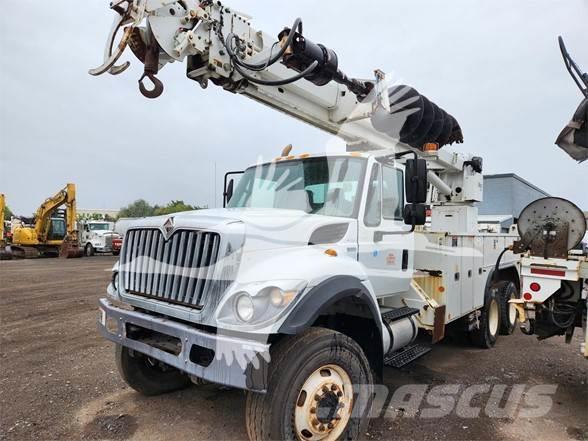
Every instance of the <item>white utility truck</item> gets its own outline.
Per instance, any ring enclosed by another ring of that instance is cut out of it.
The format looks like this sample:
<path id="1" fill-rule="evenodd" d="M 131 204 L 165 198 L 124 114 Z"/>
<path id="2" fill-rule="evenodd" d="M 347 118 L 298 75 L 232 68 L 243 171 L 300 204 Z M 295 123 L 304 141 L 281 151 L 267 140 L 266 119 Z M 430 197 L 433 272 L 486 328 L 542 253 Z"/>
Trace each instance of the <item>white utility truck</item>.
<path id="1" fill-rule="evenodd" d="M 85 256 L 90 257 L 97 253 L 112 253 L 117 256 L 120 252 L 120 248 L 113 246 L 113 240 L 120 239 L 120 236 L 114 232 L 114 222 L 91 220 L 84 220 L 82 221 L 78 221 L 78 230 L 80 245 L 83 248 Z"/>
<path id="2" fill-rule="evenodd" d="M 507 250 L 515 235 L 477 233 L 477 202 L 482 201 L 482 159 L 440 148 L 463 140 L 457 120 L 409 86 L 388 87 L 383 73 L 377 70 L 373 81 L 350 79 L 340 71 L 336 53 L 303 37 L 300 18 L 275 39 L 251 26 L 249 17 L 215 1 L 116 0 L 110 6 L 118 15 L 107 44 L 105 62 L 91 74 L 120 74 L 129 64 L 116 65 L 127 44 L 146 67 L 139 86 L 143 95 L 154 99 L 164 91 L 156 75 L 159 68 L 173 61 L 187 60 L 187 76 L 204 87 L 211 83 L 260 102 L 342 138 L 348 145 L 346 153 L 310 154 L 285 149 L 278 158 L 246 168 L 236 186 L 228 175 L 225 190 L 226 207 L 137 220 L 127 230 L 119 262 L 114 266 L 107 298 L 100 299 L 100 333 L 116 344 L 116 358 L 120 374 L 131 387 L 144 394 L 153 395 L 208 381 L 247 390 L 246 425 L 251 440 L 280 439 L 324 440 L 357 439 L 366 428 L 374 384 L 386 365 L 400 367 L 429 351 L 432 344 L 442 340 L 449 323 L 469 334 L 476 345 L 486 348 L 493 346 L 499 333 L 508 334 L 515 326 L 507 309 L 519 283 L 515 256 Z M 424 228 L 427 203 L 432 209 L 431 226 Z M 154 84 L 150 90 L 142 82 L 146 77 Z"/>

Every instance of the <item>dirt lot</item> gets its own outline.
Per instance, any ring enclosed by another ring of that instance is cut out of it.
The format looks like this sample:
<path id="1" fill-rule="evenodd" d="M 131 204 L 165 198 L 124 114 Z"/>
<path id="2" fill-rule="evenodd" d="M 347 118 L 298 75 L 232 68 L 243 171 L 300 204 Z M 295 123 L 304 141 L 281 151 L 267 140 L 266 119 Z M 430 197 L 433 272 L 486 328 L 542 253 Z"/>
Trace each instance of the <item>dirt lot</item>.
<path id="1" fill-rule="evenodd" d="M 224 389 L 215 386 L 193 387 L 178 393 L 156 398 L 144 398 L 132 391 L 119 379 L 114 362 L 112 345 L 101 338 L 96 331 L 97 299 L 103 295 L 114 259 L 108 256 L 65 261 L 57 259 L 0 262 L 0 293 L 1 335 L 0 358 L 0 440 L 54 439 L 173 440 L 244 439 L 244 395 L 241 391 Z M 415 417 L 406 409 L 394 408 L 398 412 L 374 419 L 366 435 L 367 439 L 428 440 L 444 439 L 507 440 L 545 440 L 588 439 L 587 363 L 578 353 L 579 339 L 568 347 L 560 339 L 542 342 L 520 334 L 509 337 L 501 337 L 495 349 L 488 351 L 473 349 L 464 342 L 447 340 L 422 359 L 401 370 L 386 369 L 384 385 L 392 392 L 404 384 L 440 385 L 447 384 L 459 385 L 461 392 L 470 385 L 487 384 L 524 385 L 525 389 L 542 384 L 557 386 L 551 409 L 544 417 L 489 418 L 484 411 L 479 418 L 464 418 L 454 411 L 446 418 L 425 418 L 422 413 L 425 403 Z M 490 394 L 481 393 L 473 400 L 483 408 Z"/>

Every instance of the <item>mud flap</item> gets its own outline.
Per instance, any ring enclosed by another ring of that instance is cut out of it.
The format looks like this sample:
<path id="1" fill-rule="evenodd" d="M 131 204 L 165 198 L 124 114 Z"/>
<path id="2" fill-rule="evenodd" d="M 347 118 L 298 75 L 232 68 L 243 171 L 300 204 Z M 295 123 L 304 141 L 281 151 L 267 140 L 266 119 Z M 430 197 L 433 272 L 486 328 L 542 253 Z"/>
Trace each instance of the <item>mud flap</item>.
<path id="1" fill-rule="evenodd" d="M 436 307 L 434 313 L 434 324 L 432 338 L 432 344 L 436 343 L 440 341 L 444 338 L 445 334 L 445 321 L 446 305 L 441 305 Z"/>

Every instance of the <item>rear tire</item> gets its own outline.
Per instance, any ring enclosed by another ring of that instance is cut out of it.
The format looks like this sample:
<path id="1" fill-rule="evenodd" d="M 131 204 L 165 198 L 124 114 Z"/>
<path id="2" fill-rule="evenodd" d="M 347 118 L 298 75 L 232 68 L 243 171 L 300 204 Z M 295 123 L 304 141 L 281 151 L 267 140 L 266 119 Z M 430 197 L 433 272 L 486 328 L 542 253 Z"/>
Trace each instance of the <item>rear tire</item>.
<path id="1" fill-rule="evenodd" d="M 272 440 L 321 439 L 334 439 L 357 440 L 367 428 L 373 393 L 373 379 L 369 363 L 362 349 L 354 340 L 338 332 L 322 328 L 311 328 L 296 336 L 288 337 L 277 343 L 271 354 L 272 358 L 268 375 L 267 394 L 248 392 L 246 403 L 246 425 L 250 441 Z"/>
<path id="2" fill-rule="evenodd" d="M 116 363 L 120 374 L 124 381 L 132 388 L 143 395 L 150 396 L 155 396 L 186 388 L 191 384 L 189 377 L 178 370 L 161 362 L 152 359 L 142 354 L 120 345 L 115 346 Z"/>
<path id="3" fill-rule="evenodd" d="M 90 257 L 94 256 L 95 252 L 94 248 L 89 242 L 85 247 L 85 255 L 86 257 Z"/>
<path id="4" fill-rule="evenodd" d="M 506 282 L 499 288 L 500 314 L 501 323 L 500 326 L 500 335 L 509 335 L 513 333 L 518 321 L 516 309 L 513 304 L 508 303 L 510 299 L 518 299 L 520 296 L 519 292 L 516 286 L 513 282 Z"/>
<path id="5" fill-rule="evenodd" d="M 500 328 L 500 303 L 497 291 L 496 289 L 492 289 L 487 293 L 484 307 L 480 310 L 479 325 L 479 329 L 474 329 L 470 334 L 470 338 L 473 344 L 479 347 L 486 349 L 492 348 L 495 345 Z"/>

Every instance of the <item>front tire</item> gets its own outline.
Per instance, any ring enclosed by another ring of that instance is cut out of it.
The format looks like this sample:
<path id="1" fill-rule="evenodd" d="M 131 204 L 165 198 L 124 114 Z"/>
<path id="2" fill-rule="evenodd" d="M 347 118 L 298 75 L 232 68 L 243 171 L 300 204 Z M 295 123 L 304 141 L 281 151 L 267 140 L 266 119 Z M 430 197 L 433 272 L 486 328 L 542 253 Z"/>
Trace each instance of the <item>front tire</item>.
<path id="1" fill-rule="evenodd" d="M 362 349 L 354 340 L 338 332 L 322 328 L 312 328 L 296 336 L 288 337 L 277 343 L 271 354 L 272 358 L 268 378 L 267 394 L 248 392 L 246 403 L 246 423 L 249 439 L 253 441 L 270 440 L 294 440 L 301 439 L 330 441 L 339 439 L 356 440 L 367 429 L 369 413 L 372 405 L 373 379 L 369 363 Z"/>
<path id="2" fill-rule="evenodd" d="M 90 257 L 94 256 L 95 252 L 94 248 L 89 242 L 85 247 L 85 255 L 86 257 Z"/>
<path id="3" fill-rule="evenodd" d="M 143 395 L 150 396 L 154 396 L 186 388 L 191 384 L 189 377 L 178 370 L 161 362 L 154 360 L 147 356 L 120 345 L 115 346 L 116 363 L 120 374 L 124 381 L 132 388 Z"/>
<path id="4" fill-rule="evenodd" d="M 486 349 L 492 348 L 496 342 L 500 327 L 500 303 L 497 290 L 491 289 L 486 296 L 485 305 L 480 311 L 479 324 L 479 328 L 471 331 L 470 336 L 472 343 L 477 346 Z"/>

